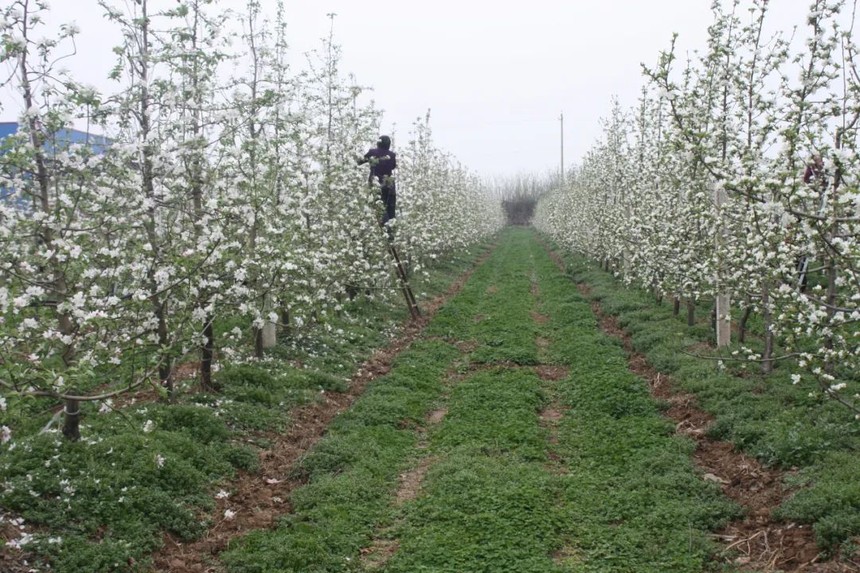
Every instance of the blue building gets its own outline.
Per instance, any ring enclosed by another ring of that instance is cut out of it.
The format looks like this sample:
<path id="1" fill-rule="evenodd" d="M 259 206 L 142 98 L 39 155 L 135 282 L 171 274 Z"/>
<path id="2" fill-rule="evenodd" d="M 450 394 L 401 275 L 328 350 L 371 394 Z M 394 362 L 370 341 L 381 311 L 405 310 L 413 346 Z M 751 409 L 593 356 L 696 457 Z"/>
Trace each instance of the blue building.
<path id="1" fill-rule="evenodd" d="M 69 149 L 72 145 L 82 145 L 87 146 L 96 154 L 103 154 L 112 143 L 110 139 L 102 136 L 70 128 L 64 128 L 52 134 L 45 143 L 43 147 L 49 161 L 52 155 Z M 9 142 L 4 140 L 18 133 L 20 125 L 18 122 L 0 122 L 0 175 L 5 169 L 2 157 L 8 150 L 7 146 Z M 0 180 L 0 201 L 5 199 L 13 192 Z"/>
<path id="2" fill-rule="evenodd" d="M 45 151 L 49 154 L 67 149 L 72 145 L 80 144 L 88 146 L 97 154 L 102 154 L 113 141 L 103 136 L 102 136 L 70 128 L 57 131 L 45 144 Z M 7 137 L 18 133 L 19 127 L 19 122 L 0 122 L 0 151 L 3 147 L 2 141 Z"/>

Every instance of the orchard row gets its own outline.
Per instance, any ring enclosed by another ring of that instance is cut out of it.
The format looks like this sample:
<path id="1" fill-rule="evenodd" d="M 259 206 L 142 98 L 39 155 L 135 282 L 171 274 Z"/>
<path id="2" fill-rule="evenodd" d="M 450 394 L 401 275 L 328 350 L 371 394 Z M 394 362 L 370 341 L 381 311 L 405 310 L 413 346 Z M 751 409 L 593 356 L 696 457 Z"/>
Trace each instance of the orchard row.
<path id="1" fill-rule="evenodd" d="M 5 60 L 14 63 L 14 75 L 5 86 L 20 102 L 19 132 L 3 140 L 0 162 L 0 387 L 4 408 L 28 395 L 66 401 L 67 414 L 74 414 L 76 398 L 103 399 L 153 381 L 168 394 L 174 392 L 176 364 L 200 360 L 203 386 L 211 385 L 211 374 L 218 361 L 260 356 L 279 328 L 299 332 L 311 321 L 322 322 L 351 298 L 398 295 L 387 244 L 391 237 L 413 273 L 440 255 L 472 243 L 496 231 L 503 221 L 500 205 L 486 198 L 479 180 L 433 143 L 428 119 L 417 121 L 409 138 L 398 142 L 398 215 L 391 229 L 380 228 L 378 191 L 368 187 L 366 171 L 355 160 L 377 138 L 382 113 L 363 101 L 362 89 L 339 71 L 340 51 L 330 34 L 304 71 L 291 70 L 283 3 L 274 14 L 263 14 L 258 0 L 248 0 L 237 12 L 223 11 L 216 1 L 198 0 L 176 2 L 100 2 L 108 22 L 122 33 L 123 42 L 116 50 L 112 93 L 81 84 L 59 67 L 74 54 L 75 25 L 53 31 L 44 23 L 49 9 L 43 2 L 16 0 L 2 10 L 0 25 Z M 69 144 L 69 126 L 106 135 Z"/>
<path id="2" fill-rule="evenodd" d="M 854 4 L 842 1 L 813 0 L 806 19 L 794 30 L 771 34 L 767 0 L 716 1 L 707 49 L 682 60 L 672 47 L 663 53 L 654 67 L 645 69 L 646 80 L 637 109 L 626 111 L 616 102 L 601 137 L 563 187 L 539 201 L 535 224 L 567 247 L 591 256 L 633 284 L 690 305 L 701 300 L 714 300 L 717 345 L 723 347 L 736 335 L 742 344 L 723 354 L 724 360 L 754 360 L 766 374 L 783 360 L 795 362 L 800 371 L 794 381 L 808 380 L 829 395 L 858 410 L 857 375 L 860 370 L 860 212 L 858 141 L 860 87 L 853 30 Z M 758 323 L 755 337 L 749 337 L 750 325 Z"/>

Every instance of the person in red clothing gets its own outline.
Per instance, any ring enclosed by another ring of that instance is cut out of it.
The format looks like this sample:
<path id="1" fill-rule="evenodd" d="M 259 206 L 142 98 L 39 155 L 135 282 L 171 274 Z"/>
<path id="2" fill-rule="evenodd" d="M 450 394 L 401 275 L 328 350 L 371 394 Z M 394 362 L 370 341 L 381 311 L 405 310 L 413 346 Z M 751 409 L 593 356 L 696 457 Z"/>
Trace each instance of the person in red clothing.
<path id="1" fill-rule="evenodd" d="M 358 159 L 358 165 L 370 163 L 370 172 L 368 182 L 371 186 L 378 185 L 380 189 L 380 196 L 385 209 L 381 222 L 382 226 L 396 217 L 396 189 L 393 171 L 396 167 L 396 153 L 391 150 L 391 140 L 389 136 L 383 135 L 378 138 L 375 148 L 370 149 L 363 157 Z"/>

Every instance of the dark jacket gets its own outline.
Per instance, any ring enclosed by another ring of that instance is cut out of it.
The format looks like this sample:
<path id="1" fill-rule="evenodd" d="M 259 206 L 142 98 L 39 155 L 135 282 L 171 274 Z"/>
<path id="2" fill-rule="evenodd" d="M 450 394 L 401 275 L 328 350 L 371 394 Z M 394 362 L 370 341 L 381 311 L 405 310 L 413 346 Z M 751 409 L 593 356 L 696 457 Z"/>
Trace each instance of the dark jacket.
<path id="1" fill-rule="evenodd" d="M 393 171 L 396 167 L 396 153 L 376 146 L 368 151 L 359 162 L 359 164 L 370 163 L 370 175 L 369 182 L 373 183 L 374 178 L 378 181 L 379 185 L 384 188 L 388 188 L 393 187 Z"/>

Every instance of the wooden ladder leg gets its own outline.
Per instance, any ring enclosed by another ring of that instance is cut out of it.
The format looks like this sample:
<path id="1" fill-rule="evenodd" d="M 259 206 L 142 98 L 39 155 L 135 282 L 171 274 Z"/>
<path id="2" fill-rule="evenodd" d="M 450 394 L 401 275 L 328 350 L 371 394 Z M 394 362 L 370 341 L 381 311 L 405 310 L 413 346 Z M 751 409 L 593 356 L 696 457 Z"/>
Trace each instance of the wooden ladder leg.
<path id="1" fill-rule="evenodd" d="M 410 305 L 416 309 L 418 315 L 420 316 L 420 312 L 418 309 L 417 301 L 411 288 L 408 281 L 408 276 L 397 252 L 392 245 L 392 251 L 396 261 L 397 262 L 398 272 L 409 296 L 410 300 Z"/>
<path id="2" fill-rule="evenodd" d="M 420 317 L 421 315 L 415 296 L 408 281 L 408 277 L 403 266 L 398 253 L 393 245 L 389 244 L 389 251 L 395 260 L 397 272 L 401 284 L 401 288 L 409 308 L 410 314 L 413 319 Z"/>

